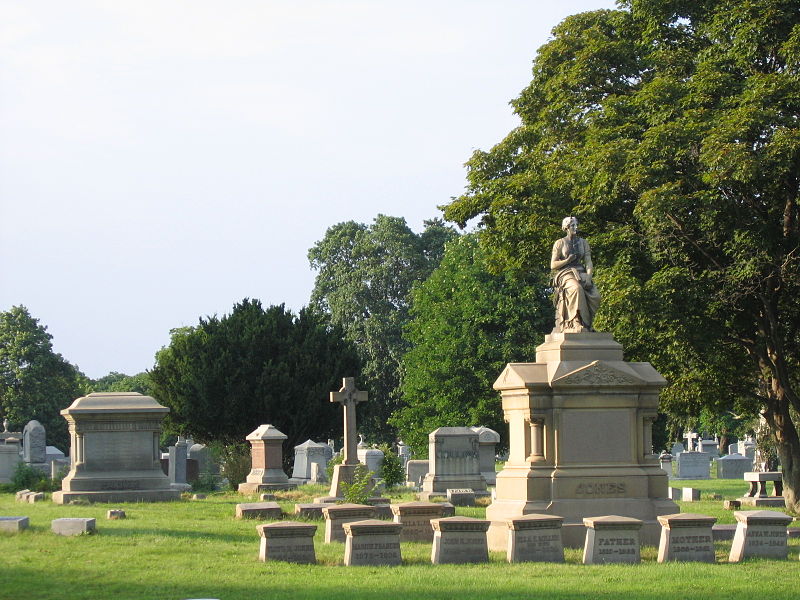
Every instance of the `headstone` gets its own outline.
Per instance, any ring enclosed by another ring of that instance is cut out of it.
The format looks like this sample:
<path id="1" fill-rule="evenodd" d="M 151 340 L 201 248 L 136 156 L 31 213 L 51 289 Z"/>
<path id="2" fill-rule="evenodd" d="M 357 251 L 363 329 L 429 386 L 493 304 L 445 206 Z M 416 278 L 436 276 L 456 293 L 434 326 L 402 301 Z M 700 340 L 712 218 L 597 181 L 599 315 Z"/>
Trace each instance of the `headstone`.
<path id="1" fill-rule="evenodd" d="M 188 447 L 187 459 L 192 459 L 197 461 L 197 469 L 199 475 L 215 475 L 219 473 L 219 470 L 213 460 L 209 449 L 206 445 L 196 443 Z"/>
<path id="2" fill-rule="evenodd" d="M 62 482 L 62 490 L 54 493 L 52 497 L 55 503 L 62 504 L 78 499 L 94 502 L 132 502 L 178 500 L 180 491 L 171 489 L 169 479 L 161 470 L 159 444 L 162 421 L 169 409 L 158 404 L 153 398 L 132 392 L 116 393 L 93 393 L 77 399 L 61 413 L 68 422 L 71 439 L 71 469 Z"/>
<path id="3" fill-rule="evenodd" d="M 345 534 L 342 526 L 346 523 L 363 520 L 372 519 L 374 516 L 374 508 L 368 505 L 352 504 L 339 504 L 337 505 L 329 505 L 324 508 L 322 512 L 326 522 L 325 537 L 324 539 L 325 543 L 338 542 L 345 542 Z"/>
<path id="4" fill-rule="evenodd" d="M 380 449 L 361 447 L 357 449 L 357 454 L 359 461 L 366 466 L 369 471 L 373 473 L 373 478 L 380 478 L 382 470 L 382 465 L 384 457 L 384 453 Z"/>
<path id="5" fill-rule="evenodd" d="M 94 518 L 59 518 L 51 521 L 51 529 L 53 533 L 64 536 L 73 536 L 93 533 L 96 529 L 96 522 Z"/>
<path id="6" fill-rule="evenodd" d="M 685 502 L 696 502 L 700 500 L 700 490 L 695 488 L 685 487 L 682 490 L 681 500 Z"/>
<path id="7" fill-rule="evenodd" d="M 673 455 L 665 452 L 659 455 L 659 462 L 660 466 L 667 474 L 670 478 L 672 475 L 672 467 Z"/>
<path id="8" fill-rule="evenodd" d="M 69 459 L 59 460 L 57 459 L 50 462 L 50 478 L 53 480 L 58 480 L 63 478 L 69 470 L 70 464 Z"/>
<path id="9" fill-rule="evenodd" d="M 737 453 L 726 455 L 715 460 L 716 468 L 716 474 L 718 479 L 734 479 L 741 480 L 746 472 L 752 471 L 752 460 Z"/>
<path id="10" fill-rule="evenodd" d="M 15 500 L 19 502 L 24 501 L 26 501 L 24 499 L 27 495 L 27 494 L 32 492 L 28 489 L 22 489 L 24 490 L 20 490 L 15 493 Z"/>
<path id="11" fill-rule="evenodd" d="M 729 562 L 738 562 L 746 558 L 759 557 L 778 559 L 786 559 L 788 555 L 788 536 L 787 527 L 793 518 L 781 512 L 757 510 L 755 511 L 740 511 L 733 513 L 737 521 L 737 526 L 729 557 Z"/>
<path id="12" fill-rule="evenodd" d="M 434 534 L 430 521 L 445 517 L 443 503 L 421 502 L 408 502 L 391 505 L 394 522 L 402 524 L 401 541 L 406 542 L 432 542 Z"/>
<path id="13" fill-rule="evenodd" d="M 317 503 L 296 503 L 294 514 L 299 517 L 310 519 L 323 519 L 323 514 L 322 509 L 328 505 Z"/>
<path id="14" fill-rule="evenodd" d="M 487 485 L 492 486 L 496 484 L 496 471 L 495 467 L 496 461 L 496 447 L 500 440 L 500 436 L 496 431 L 483 426 L 470 428 L 478 433 L 479 447 L 479 464 L 480 471 L 486 481 Z"/>
<path id="15" fill-rule="evenodd" d="M 584 518 L 600 515 L 619 514 L 644 521 L 640 534 L 644 544 L 657 545 L 661 528 L 656 519 L 659 515 L 679 512 L 678 506 L 667 498 L 668 476 L 660 467 L 657 455 L 653 453 L 652 425 L 657 417 L 659 393 L 667 382 L 649 363 L 625 362 L 622 347 L 609 333 L 597 332 L 548 334 L 536 351 L 536 362 L 509 363 L 493 385 L 501 393 L 505 420 L 508 424 L 509 456 L 502 471 L 497 475 L 496 498 L 487 509 L 486 516 L 492 523 L 489 532 L 490 550 L 506 551 L 509 520 L 532 512 L 564 517 L 562 536 L 565 547 L 582 548 L 585 538 Z"/>
<path id="16" fill-rule="evenodd" d="M 587 527 L 583 558 L 583 564 L 630 563 L 640 563 L 640 530 L 643 524 L 641 520 L 633 518 L 611 515 L 608 516 L 585 518 L 584 522 Z"/>
<path id="17" fill-rule="evenodd" d="M 741 508 L 741 501 L 737 500 L 725 500 L 723 503 L 723 508 L 726 510 L 737 510 Z"/>
<path id="18" fill-rule="evenodd" d="M 677 479 L 710 479 L 710 455 L 703 452 L 691 452 L 687 451 L 682 453 L 678 456 Z"/>
<path id="19" fill-rule="evenodd" d="M 488 562 L 488 550 L 486 533 L 490 525 L 490 521 L 457 516 L 432 520 L 431 522 L 434 532 L 431 561 L 434 564 L 449 564 L 482 563 Z"/>
<path id="20" fill-rule="evenodd" d="M 29 527 L 29 518 L 25 516 L 0 516 L 0 533 L 18 533 Z"/>
<path id="21" fill-rule="evenodd" d="M 745 481 L 750 484 L 750 488 L 746 496 L 740 498 L 742 505 L 758 507 L 760 506 L 775 507 L 785 507 L 785 500 L 782 495 L 782 473 L 777 471 L 767 472 L 746 472 L 743 477 Z M 767 494 L 767 483 L 772 481 L 773 487 L 773 492 L 771 496 Z"/>
<path id="22" fill-rule="evenodd" d="M 668 498 L 674 501 L 678 500 L 682 500 L 682 488 L 668 487 Z"/>
<path id="23" fill-rule="evenodd" d="M 683 437 L 686 441 L 686 447 L 685 451 L 689 452 L 700 451 L 699 444 L 700 435 L 690 430 L 683 435 Z"/>
<path id="24" fill-rule="evenodd" d="M 313 482 L 317 483 L 322 482 L 319 477 L 319 472 L 324 475 L 328 462 L 332 457 L 333 453 L 330 447 L 326 444 L 314 442 L 310 439 L 302 444 L 294 447 L 294 463 L 291 481 L 300 485 Z M 317 481 L 313 481 L 312 470 L 315 464 L 317 467 Z"/>
<path id="25" fill-rule="evenodd" d="M 714 542 L 712 528 L 717 519 L 706 515 L 684 513 L 680 514 L 659 516 L 658 521 L 662 526 L 662 530 L 659 547 L 658 562 L 676 561 L 715 562 Z"/>
<path id="26" fill-rule="evenodd" d="M 315 484 L 320 483 L 327 483 L 327 477 L 326 470 L 322 468 L 320 464 L 316 463 L 311 463 L 311 474 L 310 478 L 309 483 Z"/>
<path id="27" fill-rule="evenodd" d="M 729 444 L 728 449 L 728 455 L 737 454 L 743 455 L 743 453 L 739 451 L 739 442 Z M 742 442 L 742 446 L 741 449 L 744 450 L 744 446 Z"/>
<path id="28" fill-rule="evenodd" d="M 447 500 L 455 506 L 475 506 L 475 493 L 472 489 L 466 488 L 449 488 L 446 490 Z"/>
<path id="29" fill-rule="evenodd" d="M 407 462 L 411 459 L 412 453 L 410 447 L 405 444 L 400 440 L 398 443 L 398 448 L 397 452 L 399 457 L 401 461 L 402 467 L 405 469 Z"/>
<path id="30" fill-rule="evenodd" d="M 17 463 L 21 461 L 18 448 L 16 444 L 12 444 L 0 443 L 0 484 L 11 483 L 15 472 Z"/>
<path id="31" fill-rule="evenodd" d="M 530 514 L 508 520 L 508 545 L 506 557 L 509 563 L 518 562 L 564 562 L 563 546 L 561 533 L 563 517 L 543 514 Z"/>
<path id="32" fill-rule="evenodd" d="M 342 388 L 337 392 L 330 392 L 330 402 L 339 403 L 343 408 L 344 436 L 343 459 L 340 464 L 335 465 L 329 495 L 334 498 L 341 498 L 344 494 L 343 483 L 352 484 L 358 462 L 357 451 L 356 404 L 368 401 L 368 392 L 357 390 L 354 378 L 344 378 Z"/>
<path id="33" fill-rule="evenodd" d="M 44 501 L 45 497 L 45 494 L 41 492 L 29 492 L 25 497 L 27 502 L 32 504 L 38 502 Z"/>
<path id="34" fill-rule="evenodd" d="M 755 440 L 748 435 L 743 443 L 744 447 L 744 452 L 739 452 L 751 460 L 755 460 L 756 444 Z"/>
<path id="35" fill-rule="evenodd" d="M 276 520 L 282 518 L 282 512 L 278 502 L 260 502 L 258 503 L 241 503 L 236 505 L 235 517 L 238 519 L 263 519 Z"/>
<path id="36" fill-rule="evenodd" d="M 249 434 L 245 439 L 251 443 L 251 461 L 252 467 L 244 483 L 239 484 L 238 491 L 243 494 L 254 494 L 262 491 L 287 489 L 291 487 L 282 466 L 282 443 L 288 437 L 271 425 L 265 423 Z"/>
<path id="37" fill-rule="evenodd" d="M 169 447 L 169 468 L 168 473 L 171 487 L 182 492 L 188 491 L 191 487 L 187 481 L 186 465 L 188 452 L 188 447 L 184 438 L 180 436 L 174 446 Z"/>
<path id="38" fill-rule="evenodd" d="M 256 526 L 260 539 L 259 560 L 263 562 L 272 560 L 304 564 L 316 564 L 316 558 L 313 540 L 317 527 L 316 525 L 291 521 L 284 521 L 279 523 L 263 524 Z"/>
<path id="39" fill-rule="evenodd" d="M 477 496 L 489 496 L 485 480 L 480 471 L 478 434 L 468 427 L 440 427 L 429 434 L 429 473 L 423 478 L 420 500 L 429 500 L 436 497 L 444 498 L 448 488 L 471 488 Z"/>
<path id="40" fill-rule="evenodd" d="M 112 509 L 107 511 L 107 520 L 118 520 L 126 518 L 126 514 L 124 510 L 120 509 Z"/>
<path id="41" fill-rule="evenodd" d="M 46 461 L 46 436 L 45 429 L 37 420 L 32 420 L 27 423 L 23 430 L 23 461 L 29 464 L 44 464 Z"/>
<path id="42" fill-rule="evenodd" d="M 677 442 L 672 445 L 672 446 L 670 450 L 670 454 L 674 457 L 676 457 L 681 453 L 685 451 L 685 449 L 682 443 L 678 442 Z"/>
<path id="43" fill-rule="evenodd" d="M 372 519 L 343 523 L 343 529 L 346 536 L 344 559 L 345 566 L 361 566 L 384 565 L 393 566 L 402 564 L 400 541 L 400 533 L 402 525 L 394 523 Z"/>
<path id="44" fill-rule="evenodd" d="M 717 440 L 704 439 L 700 441 L 701 452 L 708 453 L 710 457 L 715 457 L 719 456 L 719 446 Z"/>
<path id="45" fill-rule="evenodd" d="M 276 501 L 276 497 L 275 494 L 271 493 L 263 493 L 259 495 L 259 500 L 262 502 L 272 502 Z"/>
<path id="46" fill-rule="evenodd" d="M 421 486 L 422 481 L 429 471 L 429 460 L 408 460 L 406 463 L 406 485 Z"/>

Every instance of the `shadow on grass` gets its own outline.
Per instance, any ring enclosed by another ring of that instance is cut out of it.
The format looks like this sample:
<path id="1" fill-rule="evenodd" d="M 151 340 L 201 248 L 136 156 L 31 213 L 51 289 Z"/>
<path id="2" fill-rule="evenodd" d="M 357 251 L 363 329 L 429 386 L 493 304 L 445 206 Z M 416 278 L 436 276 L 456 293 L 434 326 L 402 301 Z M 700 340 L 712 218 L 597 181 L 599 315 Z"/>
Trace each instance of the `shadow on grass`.
<path id="1" fill-rule="evenodd" d="M 189 540 L 210 539 L 228 542 L 251 542 L 258 539 L 254 529 L 252 534 L 223 533 L 224 534 L 205 531 L 203 530 L 192 531 L 184 530 L 174 530 L 158 528 L 135 528 L 115 527 L 113 528 L 104 528 L 98 534 L 107 537 L 166 537 Z"/>

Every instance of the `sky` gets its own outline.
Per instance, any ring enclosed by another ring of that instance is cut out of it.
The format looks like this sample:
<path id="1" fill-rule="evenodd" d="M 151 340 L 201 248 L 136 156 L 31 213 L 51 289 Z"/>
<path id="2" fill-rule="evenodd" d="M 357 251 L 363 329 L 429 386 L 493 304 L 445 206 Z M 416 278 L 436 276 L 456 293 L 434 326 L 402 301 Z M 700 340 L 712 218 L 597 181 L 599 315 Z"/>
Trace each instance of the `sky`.
<path id="1" fill-rule="evenodd" d="M 55 350 L 93 379 L 114 371 L 133 374 L 152 368 L 156 351 L 169 344 L 171 328 L 196 325 L 200 316 L 226 314 L 243 298 L 259 298 L 265 306 L 283 303 L 295 312 L 307 303 L 315 280 L 306 255 L 331 225 L 350 220 L 369 223 L 379 214 L 404 217 L 415 232 L 441 212 L 436 208 L 463 192 L 466 180 L 465 163 L 476 149 L 488 150 L 518 124 L 509 104 L 529 82 L 535 53 L 563 17 L 583 11 L 614 7 L 614 0 L 414 0 L 392 1 L 229 0 L 0 0 L 0 312 L 23 304 L 51 333 Z"/>

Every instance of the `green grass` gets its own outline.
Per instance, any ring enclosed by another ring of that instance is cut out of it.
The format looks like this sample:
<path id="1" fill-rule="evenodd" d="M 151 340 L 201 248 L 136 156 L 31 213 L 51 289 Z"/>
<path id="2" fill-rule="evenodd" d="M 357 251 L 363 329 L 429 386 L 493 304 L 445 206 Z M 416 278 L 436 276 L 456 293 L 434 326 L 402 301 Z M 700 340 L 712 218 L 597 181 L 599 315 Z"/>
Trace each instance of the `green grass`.
<path id="1" fill-rule="evenodd" d="M 111 598 L 167 600 L 193 598 L 217 598 L 227 600 L 271 598 L 369 599 L 532 598 L 679 598 L 728 599 L 758 596 L 794 599 L 798 594 L 800 540 L 790 539 L 790 561 L 753 560 L 740 564 L 726 564 L 731 542 L 717 542 L 717 564 L 656 564 L 656 548 L 643 548 L 641 565 L 583 566 L 580 550 L 566 550 L 566 564 L 506 564 L 504 554 L 492 552 L 490 564 L 465 566 L 431 566 L 429 544 L 403 543 L 403 567 L 342 567 L 344 544 L 323 544 L 324 524 L 320 524 L 315 541 L 319 565 L 307 566 L 257 561 L 259 542 L 253 521 L 234 520 L 235 503 L 254 500 L 233 494 L 214 494 L 205 500 L 168 503 L 60 506 L 47 501 L 33 505 L 16 503 L 13 494 L 0 494 L 0 516 L 23 515 L 30 517 L 31 528 L 19 535 L 0 536 L 0 599 L 23 598 L 46 600 Z M 50 533 L 50 520 L 65 516 L 97 518 L 96 535 L 67 538 Z M 693 486 L 731 498 L 742 495 L 744 482 L 713 481 L 673 482 L 675 486 Z M 721 510 L 721 500 L 682 505 L 682 511 L 717 515 L 721 522 L 733 522 L 732 512 Z M 295 503 L 326 492 L 315 486 L 306 497 L 295 491 L 280 501 L 284 511 L 291 512 Z M 107 509 L 124 508 L 129 518 L 117 521 L 105 520 Z M 458 514 L 482 517 L 486 508 L 458 508 Z M 395 496 L 396 501 L 411 500 L 411 495 Z"/>

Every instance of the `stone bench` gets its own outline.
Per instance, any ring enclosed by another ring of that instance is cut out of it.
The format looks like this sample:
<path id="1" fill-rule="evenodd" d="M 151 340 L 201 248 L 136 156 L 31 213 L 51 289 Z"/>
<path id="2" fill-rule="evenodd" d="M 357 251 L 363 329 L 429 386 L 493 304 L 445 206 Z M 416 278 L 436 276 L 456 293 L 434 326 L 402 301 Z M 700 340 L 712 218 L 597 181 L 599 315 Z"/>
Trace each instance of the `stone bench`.
<path id="1" fill-rule="evenodd" d="M 785 507 L 785 501 L 782 495 L 782 472 L 746 472 L 743 477 L 745 481 L 749 483 L 750 487 L 746 495 L 740 498 L 741 504 L 751 506 L 764 506 Z M 767 482 L 773 482 L 773 493 L 770 497 L 767 493 Z"/>

